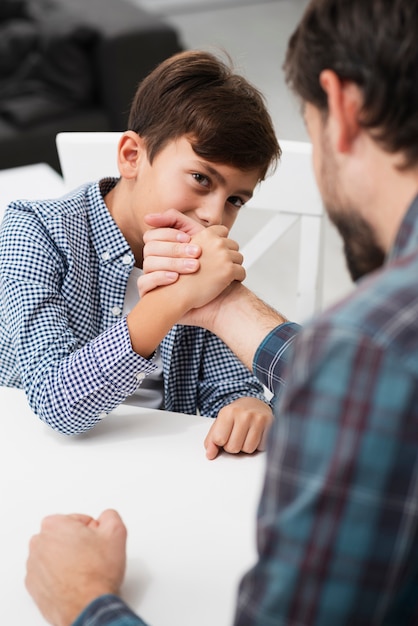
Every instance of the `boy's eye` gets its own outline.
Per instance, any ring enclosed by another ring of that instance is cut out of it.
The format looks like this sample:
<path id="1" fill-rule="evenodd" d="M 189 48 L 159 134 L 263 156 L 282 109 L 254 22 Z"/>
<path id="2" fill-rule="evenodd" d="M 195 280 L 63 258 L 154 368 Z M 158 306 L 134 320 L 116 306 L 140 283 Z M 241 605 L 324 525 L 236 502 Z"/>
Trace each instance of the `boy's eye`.
<path id="1" fill-rule="evenodd" d="M 209 187 L 210 183 L 210 181 L 208 177 L 202 174 L 196 172 L 192 174 L 193 178 L 201 185 L 205 187 Z"/>
<path id="2" fill-rule="evenodd" d="M 241 208 L 243 207 L 245 203 L 242 199 L 237 196 L 232 196 L 228 198 L 228 202 L 237 208 Z"/>

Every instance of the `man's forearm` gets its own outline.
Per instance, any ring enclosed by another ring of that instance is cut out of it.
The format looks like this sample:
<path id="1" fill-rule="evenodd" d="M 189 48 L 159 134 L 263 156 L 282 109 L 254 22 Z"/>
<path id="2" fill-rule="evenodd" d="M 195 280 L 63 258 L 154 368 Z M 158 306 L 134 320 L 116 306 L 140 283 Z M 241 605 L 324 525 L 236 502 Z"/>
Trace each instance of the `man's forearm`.
<path id="1" fill-rule="evenodd" d="M 200 310 L 193 312 L 194 322 L 205 327 L 221 338 L 247 367 L 252 370 L 254 356 L 257 349 L 268 333 L 279 325 L 288 322 L 286 318 L 258 298 L 241 283 L 235 282 L 212 303 Z"/>

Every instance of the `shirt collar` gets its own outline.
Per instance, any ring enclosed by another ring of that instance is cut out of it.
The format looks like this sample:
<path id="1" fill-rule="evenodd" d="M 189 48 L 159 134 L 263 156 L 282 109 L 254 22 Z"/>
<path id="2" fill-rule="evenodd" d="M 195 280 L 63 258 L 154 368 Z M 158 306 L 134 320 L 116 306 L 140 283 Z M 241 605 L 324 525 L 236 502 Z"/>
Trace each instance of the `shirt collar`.
<path id="1" fill-rule="evenodd" d="M 412 253 L 417 251 L 418 247 L 418 194 L 413 201 L 403 219 L 392 248 L 388 255 L 387 260 L 389 262 L 401 257 L 404 257 Z"/>
<path id="2" fill-rule="evenodd" d="M 133 254 L 127 241 L 112 217 L 104 201 L 104 195 L 116 185 L 118 178 L 106 178 L 90 186 L 87 190 L 87 195 L 91 209 L 89 212 L 89 217 L 91 229 L 91 239 L 98 256 L 102 262 L 109 263 L 122 256 L 130 255 L 132 259 L 132 266 L 134 262 Z"/>

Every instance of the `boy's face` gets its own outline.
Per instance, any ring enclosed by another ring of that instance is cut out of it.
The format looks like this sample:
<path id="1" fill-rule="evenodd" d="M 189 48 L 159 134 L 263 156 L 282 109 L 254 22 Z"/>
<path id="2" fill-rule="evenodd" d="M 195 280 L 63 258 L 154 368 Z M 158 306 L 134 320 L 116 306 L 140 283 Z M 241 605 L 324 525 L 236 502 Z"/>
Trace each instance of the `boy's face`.
<path id="1" fill-rule="evenodd" d="M 173 208 L 189 216 L 205 226 L 223 224 L 230 230 L 241 207 L 251 198 L 254 189 L 259 180 L 259 170 L 242 171 L 232 166 L 210 162 L 195 154 L 186 136 L 168 143 L 156 156 L 151 165 L 144 153 L 139 163 L 135 192 L 138 198 L 137 215 L 141 223 L 139 226 L 144 233 L 148 228 L 143 221 L 143 216 L 148 213 L 160 212 Z"/>

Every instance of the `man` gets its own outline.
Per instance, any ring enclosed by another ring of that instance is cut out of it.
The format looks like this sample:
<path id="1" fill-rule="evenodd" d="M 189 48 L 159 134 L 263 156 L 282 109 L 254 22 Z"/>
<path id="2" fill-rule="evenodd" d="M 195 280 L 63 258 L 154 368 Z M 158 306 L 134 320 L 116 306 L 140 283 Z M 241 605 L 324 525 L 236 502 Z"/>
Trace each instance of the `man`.
<path id="1" fill-rule="evenodd" d="M 313 146 L 314 171 L 328 212 L 343 236 L 348 265 L 358 287 L 353 293 L 300 330 L 269 309 L 242 285 L 235 282 L 213 302 L 184 316 L 184 321 L 201 324 L 219 334 L 275 393 L 283 386 L 268 444 L 266 477 L 258 515 L 258 563 L 242 578 L 235 621 L 236 625 L 410 625 L 418 623 L 418 347 L 418 89 L 418 2 L 414 0 L 312 0 L 289 44 L 285 65 L 286 79 L 302 100 L 304 115 Z M 45 519 L 41 533 L 32 540 L 26 585 L 46 618 L 58 624 L 121 625 L 142 624 L 116 596 L 123 578 L 125 529 L 116 512 L 107 510 L 98 520 L 65 516 Z M 177 213 L 148 219 L 158 229 L 150 235 L 153 269 L 163 270 L 177 229 L 193 234 L 193 225 Z M 167 289 L 178 294 L 193 276 L 183 276 Z M 143 293 L 162 281 L 149 274 Z M 207 265 L 203 252 L 201 272 L 207 282 Z M 81 592 L 82 571 L 91 583 Z"/>
<path id="2" fill-rule="evenodd" d="M 202 51 L 184 51 L 162 62 L 140 83 L 131 106 L 127 131 L 122 134 L 116 154 L 120 178 L 107 178 L 85 185 L 56 200 L 14 202 L 7 208 L 0 232 L 0 384 L 24 388 L 33 411 L 52 428 L 66 435 L 78 434 L 91 428 L 123 401 L 143 406 L 216 418 L 204 443 L 212 460 L 221 448 L 233 453 L 241 451 L 249 453 L 263 447 L 265 436 L 273 414 L 258 380 L 217 337 L 203 329 L 174 326 L 180 316 L 170 294 L 158 296 L 157 308 L 151 299 L 139 301 L 136 283 L 142 268 L 146 212 L 176 208 L 206 227 L 221 228 L 224 236 L 217 242 L 237 261 L 234 271 L 244 277 L 238 245 L 226 238 L 242 206 L 281 154 L 269 113 L 259 91 L 216 56 Z M 184 265 L 192 270 L 196 260 L 187 258 Z M 225 265 L 220 254 L 219 277 Z"/>

